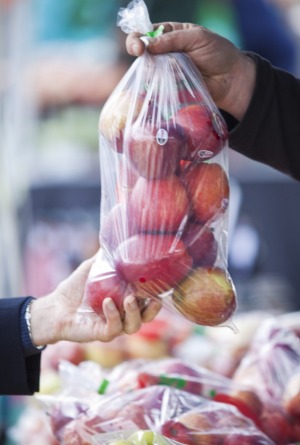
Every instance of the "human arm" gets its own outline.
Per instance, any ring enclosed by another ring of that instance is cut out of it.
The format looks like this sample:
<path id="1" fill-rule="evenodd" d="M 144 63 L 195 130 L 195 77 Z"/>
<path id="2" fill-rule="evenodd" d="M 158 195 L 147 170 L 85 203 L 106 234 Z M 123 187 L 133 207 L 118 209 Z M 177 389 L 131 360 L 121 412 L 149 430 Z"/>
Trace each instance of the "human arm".
<path id="1" fill-rule="evenodd" d="M 198 25 L 174 23 L 164 23 L 165 29 L 165 34 L 150 40 L 147 50 L 153 54 L 157 54 L 175 51 L 181 51 L 189 55 L 200 71 L 213 99 L 218 107 L 225 113 L 227 118 L 233 116 L 229 121 L 235 123 L 230 127 L 229 142 L 231 148 L 257 161 L 264 163 L 300 180 L 300 127 L 298 122 L 300 114 L 300 81 L 290 74 L 274 67 L 266 60 L 255 54 L 242 52 L 226 39 Z M 127 49 L 130 54 L 140 55 L 144 50 L 143 44 L 138 35 L 132 33 L 127 38 Z"/>
<path id="2" fill-rule="evenodd" d="M 58 286 L 53 292 L 43 298 L 39 298 L 33 302 L 31 310 L 31 331 L 33 343 L 37 345 L 51 344 L 61 340 L 81 342 L 87 342 L 97 340 L 105 342 L 110 341 L 122 333 L 132 334 L 140 329 L 142 322 L 148 322 L 152 320 L 158 312 L 161 306 L 157 301 L 151 301 L 145 309 L 141 311 L 136 299 L 130 294 L 124 301 L 125 316 L 122 320 L 120 315 L 112 299 L 108 298 L 103 301 L 103 311 L 106 318 L 105 322 L 101 317 L 95 315 L 79 317 L 78 310 L 81 306 L 85 286 L 93 259 L 89 259 L 84 262 L 74 271 L 72 275 L 62 282 Z"/>
<path id="3" fill-rule="evenodd" d="M 161 54 L 171 52 L 185 52 L 193 61 L 200 71 L 213 99 L 218 107 L 226 111 L 239 120 L 242 118 L 249 105 L 255 85 L 256 70 L 254 61 L 236 47 L 228 40 L 198 25 L 187 23 L 182 23 L 172 22 L 170 23 L 161 23 L 164 27 L 164 33 L 160 36 L 150 40 L 146 50 L 152 54 Z M 127 50 L 129 54 L 138 56 L 142 54 L 144 50 L 144 44 L 139 38 L 139 34 L 133 33 L 127 37 L 126 44 Z"/>
<path id="4" fill-rule="evenodd" d="M 0 354 L 1 358 L 0 375 L 0 394 L 25 394 L 29 395 L 39 390 L 40 365 L 41 351 L 35 346 L 42 346 L 64 340 L 76 342 L 87 342 L 95 340 L 107 342 L 125 332 L 129 334 L 136 332 L 143 322 L 151 321 L 160 309 L 160 303 L 153 301 L 141 311 L 135 299 L 130 295 L 124 300 L 125 316 L 122 321 L 119 312 L 111 299 L 104 300 L 104 312 L 106 321 L 98 316 L 90 316 L 80 317 L 78 310 L 82 302 L 85 284 L 88 277 L 89 271 L 94 259 L 92 258 L 82 263 L 68 278 L 58 285 L 54 291 L 45 296 L 35 299 L 29 297 L 0 299 Z M 27 326 L 24 322 L 25 309 L 30 303 L 30 332 L 26 332 Z M 30 348 L 24 347 L 24 338 L 28 342 L 28 335 L 32 336 Z"/>
<path id="5" fill-rule="evenodd" d="M 230 147 L 248 157 L 272 167 L 300 181 L 300 127 L 299 123 L 300 115 L 300 81 L 287 72 L 272 66 L 270 62 L 255 54 L 251 54 L 257 68 L 257 80 L 250 104 L 242 120 L 230 131 L 229 138 Z"/>
<path id="6" fill-rule="evenodd" d="M 30 299 L 20 298 L 0 298 L 0 354 L 1 358 L 0 373 L 0 395 L 9 394 L 31 394 L 38 389 L 39 381 L 39 374 L 41 353 L 39 353 L 25 358 L 22 341 L 20 319 L 23 306 Z"/>

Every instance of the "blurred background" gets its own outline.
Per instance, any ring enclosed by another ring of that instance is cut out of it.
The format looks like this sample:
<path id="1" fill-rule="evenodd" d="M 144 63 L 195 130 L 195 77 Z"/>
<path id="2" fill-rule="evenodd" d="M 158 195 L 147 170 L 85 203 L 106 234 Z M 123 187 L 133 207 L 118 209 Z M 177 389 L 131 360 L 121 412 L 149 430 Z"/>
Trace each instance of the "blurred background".
<path id="1" fill-rule="evenodd" d="M 0 297 L 27 295 L 40 296 L 50 291 L 84 259 L 98 251 L 99 213 L 101 185 L 99 171 L 98 142 L 98 119 L 102 106 L 133 60 L 125 52 L 125 36 L 116 25 L 117 13 L 120 7 L 127 6 L 128 2 L 109 0 L 0 0 L 0 241 Z M 229 269 L 237 287 L 240 311 L 257 310 L 276 312 L 300 311 L 300 239 L 298 232 L 300 225 L 300 184 L 268 167 L 256 163 L 230 150 L 230 175 L 232 186 L 231 213 L 231 228 L 229 242 Z M 172 20 L 199 23 L 225 36 L 242 49 L 257 52 L 275 65 L 300 77 L 300 0 L 191 0 L 185 2 L 174 0 L 146 0 L 152 22 Z M 2 398 L 0 416 L 3 425 L 14 423 L 12 413 L 16 412 L 16 399 Z M 9 439 L 3 437 L 2 443 L 8 443 Z"/>

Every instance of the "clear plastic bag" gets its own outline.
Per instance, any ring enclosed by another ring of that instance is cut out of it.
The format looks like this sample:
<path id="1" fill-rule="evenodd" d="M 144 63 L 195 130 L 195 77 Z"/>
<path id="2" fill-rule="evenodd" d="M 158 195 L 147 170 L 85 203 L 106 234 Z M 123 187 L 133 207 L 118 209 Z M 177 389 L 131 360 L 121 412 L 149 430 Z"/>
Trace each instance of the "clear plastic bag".
<path id="1" fill-rule="evenodd" d="M 236 309 L 236 296 L 235 289 L 227 269 L 227 245 L 229 190 L 227 129 L 221 114 L 213 102 L 197 69 L 190 59 L 184 53 L 171 53 L 153 56 L 146 50 L 143 55 L 137 58 L 104 105 L 99 122 L 99 140 L 101 183 L 100 249 L 88 281 L 83 307 L 102 316 L 102 300 L 108 296 L 114 300 L 119 310 L 123 314 L 123 299 L 131 293 L 141 300 L 152 298 L 161 300 L 164 306 L 173 309 L 194 323 L 211 326 L 225 325 L 233 327 L 232 316 Z M 142 0 L 136 0 L 120 11 L 119 24 L 125 32 L 140 31 L 151 37 L 155 32 L 148 16 L 147 8 Z"/>
<path id="2" fill-rule="evenodd" d="M 231 444 L 274 445 L 273 441 L 259 431 L 251 420 L 244 416 L 233 406 L 205 399 L 174 388 L 159 386 L 153 386 L 147 388 L 109 396 L 104 396 L 101 401 L 67 424 L 64 429 L 61 438 L 61 444 L 110 444 L 115 443 L 116 438 L 119 434 L 119 439 L 127 439 L 129 434 L 134 434 L 138 431 L 151 431 L 162 436 L 170 439 L 176 443 L 180 443 L 188 445 L 207 444 L 227 445 Z"/>
<path id="3" fill-rule="evenodd" d="M 158 361 L 141 360 L 128 362 L 115 367 L 107 377 L 107 395 L 118 391 L 125 392 L 149 387 L 159 385 L 179 389 L 185 392 L 224 404 L 228 404 L 235 407 L 255 424 L 257 428 L 262 429 L 261 417 L 264 415 L 265 407 L 256 390 L 246 385 L 238 384 L 232 380 L 211 371 L 203 367 L 192 364 L 176 358 L 168 358 Z"/>
<path id="4" fill-rule="evenodd" d="M 48 396 L 42 395 L 37 396 L 48 416 L 52 430 L 56 438 L 63 444 L 84 443 L 106 443 L 107 436 L 121 431 L 151 430 L 188 445 L 196 445 L 205 439 L 210 444 L 215 442 L 219 445 L 234 444 L 234 439 L 245 440 L 245 444 L 275 443 L 281 445 L 292 443 L 297 436 L 297 422 L 293 422 L 277 405 L 261 400 L 259 396 L 259 386 L 256 391 L 198 366 L 193 365 L 175 358 L 167 358 L 159 361 L 138 359 L 122 363 L 100 378 L 100 369 L 95 363 L 86 362 L 77 367 L 61 362 L 60 369 L 64 382 L 64 390 L 57 394 Z M 196 423 L 190 424 L 192 418 Z"/>
<path id="5" fill-rule="evenodd" d="M 270 318 L 262 324 L 255 337 L 249 350 L 242 360 L 233 377 L 234 381 L 238 384 L 243 384 L 256 390 L 264 404 L 264 409 L 261 416 L 262 429 L 279 445 L 299 442 L 300 436 L 300 340 L 294 332 L 280 325 L 280 317 Z"/>

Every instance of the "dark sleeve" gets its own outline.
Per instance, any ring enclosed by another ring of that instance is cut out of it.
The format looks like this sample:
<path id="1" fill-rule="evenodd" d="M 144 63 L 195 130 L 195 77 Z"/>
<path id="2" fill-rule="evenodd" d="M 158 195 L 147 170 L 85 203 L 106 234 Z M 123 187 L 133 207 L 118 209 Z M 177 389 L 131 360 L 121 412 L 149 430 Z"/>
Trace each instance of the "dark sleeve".
<path id="1" fill-rule="evenodd" d="M 38 353 L 29 357 L 25 358 L 21 337 L 20 328 L 20 313 L 23 304 L 28 298 L 11 298 L 3 299 L 0 299 L 0 355 L 1 359 L 0 366 L 0 395 L 30 395 L 39 390 L 40 362 L 41 354 Z"/>
<path id="2" fill-rule="evenodd" d="M 257 68 L 257 77 L 255 90 L 249 107 L 243 119 L 230 131 L 229 142 L 231 148 L 254 160 L 264 163 L 300 181 L 300 80 L 287 72 L 274 67 L 266 60 L 255 54 L 248 54 L 255 60 Z"/>

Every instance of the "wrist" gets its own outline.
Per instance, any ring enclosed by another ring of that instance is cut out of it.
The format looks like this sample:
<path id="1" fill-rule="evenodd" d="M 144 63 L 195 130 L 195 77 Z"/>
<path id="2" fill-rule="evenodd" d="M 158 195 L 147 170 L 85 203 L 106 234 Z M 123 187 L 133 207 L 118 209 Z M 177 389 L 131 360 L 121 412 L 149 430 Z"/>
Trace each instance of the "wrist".
<path id="1" fill-rule="evenodd" d="M 33 343 L 37 346 L 40 346 L 55 343 L 54 331 L 55 333 L 54 322 L 54 309 L 55 311 L 54 303 L 52 300 L 51 295 L 39 298 L 32 301 L 31 306 L 31 335 Z"/>
<path id="2" fill-rule="evenodd" d="M 31 320 L 31 309 L 32 305 L 35 300 L 33 297 L 28 297 L 25 301 L 21 309 L 21 317 L 20 319 L 21 323 L 20 327 L 21 331 L 21 338 L 24 351 L 25 357 L 31 356 L 41 352 L 46 346 L 43 344 L 39 345 L 35 344 L 32 337 Z"/>

